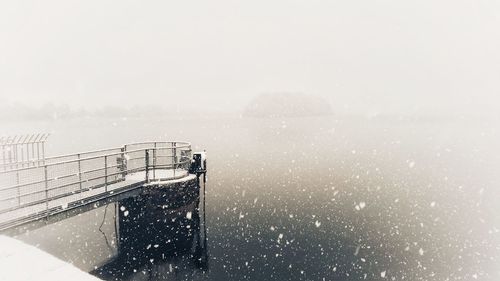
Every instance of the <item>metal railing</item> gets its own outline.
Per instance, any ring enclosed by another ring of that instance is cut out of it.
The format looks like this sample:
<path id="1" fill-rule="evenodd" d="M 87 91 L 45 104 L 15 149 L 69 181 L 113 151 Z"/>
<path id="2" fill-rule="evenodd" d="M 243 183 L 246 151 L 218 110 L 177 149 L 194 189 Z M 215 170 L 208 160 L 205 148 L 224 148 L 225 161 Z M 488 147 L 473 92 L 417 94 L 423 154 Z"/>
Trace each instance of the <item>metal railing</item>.
<path id="1" fill-rule="evenodd" d="M 0 171 L 4 171 L 27 167 L 37 166 L 43 163 L 45 156 L 45 142 L 50 134 L 41 134 L 20 135 L 3 137 L 0 137 Z"/>
<path id="2" fill-rule="evenodd" d="M 90 198 L 102 197 L 120 191 L 141 186 L 146 183 L 153 181 L 176 179 L 188 175 L 189 166 L 191 162 L 191 144 L 186 142 L 145 142 L 129 144 L 122 147 L 46 158 L 43 161 L 27 167 L 4 171 L 0 170 L 0 225 L 23 218 L 37 216 L 46 216 L 66 208 L 84 204 Z"/>

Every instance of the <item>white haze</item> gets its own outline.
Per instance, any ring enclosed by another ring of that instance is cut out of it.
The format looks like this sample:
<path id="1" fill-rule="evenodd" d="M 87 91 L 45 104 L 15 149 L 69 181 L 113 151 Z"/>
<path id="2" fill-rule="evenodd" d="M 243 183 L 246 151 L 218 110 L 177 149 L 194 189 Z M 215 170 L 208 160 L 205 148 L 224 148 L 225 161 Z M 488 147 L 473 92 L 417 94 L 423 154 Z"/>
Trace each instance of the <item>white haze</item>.
<path id="1" fill-rule="evenodd" d="M 187 108 L 208 108 L 214 111 L 240 111 L 256 94 L 272 92 L 299 92 L 328 98 L 336 112 L 372 113 L 495 114 L 499 111 L 500 77 L 500 1 L 494 0 L 353 1 L 234 1 L 64 1 L 1 1 L 0 10 L 0 103 L 17 102 L 35 107 L 45 103 L 68 104 L 72 107 L 94 108 L 109 105 L 129 106 L 174 103 Z"/>

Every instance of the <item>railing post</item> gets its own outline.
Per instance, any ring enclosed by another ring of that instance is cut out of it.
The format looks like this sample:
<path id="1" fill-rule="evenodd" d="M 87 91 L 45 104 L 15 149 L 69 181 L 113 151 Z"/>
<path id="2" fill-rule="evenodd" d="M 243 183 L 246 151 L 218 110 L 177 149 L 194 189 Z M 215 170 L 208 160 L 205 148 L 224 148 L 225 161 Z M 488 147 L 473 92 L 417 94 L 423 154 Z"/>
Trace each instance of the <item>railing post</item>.
<path id="1" fill-rule="evenodd" d="M 47 218 L 49 214 L 48 212 L 49 206 L 48 187 L 48 178 L 47 165 L 44 165 L 44 175 L 45 191 L 46 209 L 46 214 Z"/>
<path id="2" fill-rule="evenodd" d="M 108 173 L 107 169 L 108 165 L 108 161 L 107 160 L 108 156 L 106 154 L 104 157 L 104 163 L 105 179 L 105 192 L 109 191 L 108 190 L 108 182 L 107 178 Z"/>
<path id="3" fill-rule="evenodd" d="M 33 143 L 31 143 L 32 155 L 32 159 L 31 161 L 33 162 L 33 166 L 35 166 L 35 144 Z"/>
<path id="4" fill-rule="evenodd" d="M 26 151 L 26 161 L 28 168 L 30 164 L 29 162 L 30 158 L 30 154 L 29 143 L 26 143 L 24 147 Z M 24 165 L 23 166 L 24 168 Z"/>
<path id="5" fill-rule="evenodd" d="M 177 152 L 176 147 L 176 142 L 173 142 L 172 144 L 173 150 L 172 148 L 173 154 L 173 165 L 174 163 L 173 168 L 174 166 L 173 173 L 173 177 L 175 178 L 176 171 L 177 165 L 177 157 L 176 150 Z"/>
<path id="6" fill-rule="evenodd" d="M 157 150 L 157 144 L 158 143 L 154 142 L 153 159 L 153 179 L 156 180 L 156 174 L 155 176 L 156 166 Z"/>
<path id="7" fill-rule="evenodd" d="M 20 168 L 19 167 L 20 162 L 21 164 L 21 168 L 25 167 L 24 166 L 24 150 L 22 144 L 19 149 L 20 149 L 21 157 L 21 161 L 19 162 L 17 158 L 16 161 L 16 169 Z"/>
<path id="8" fill-rule="evenodd" d="M 80 161 L 81 155 L 79 154 L 77 154 L 78 162 L 77 161 L 78 165 L 78 171 L 79 183 L 79 187 L 81 193 L 82 190 L 82 183 L 81 166 L 81 159 Z"/>
<path id="9" fill-rule="evenodd" d="M 9 169 L 12 169 L 12 160 L 13 158 L 12 153 L 12 149 L 13 148 L 9 147 L 8 154 L 8 159 Z"/>
<path id="10" fill-rule="evenodd" d="M 19 208 L 21 205 L 21 193 L 19 185 L 20 183 L 19 171 L 20 170 L 16 171 L 16 178 L 17 188 L 18 204 Z"/>
<path id="11" fill-rule="evenodd" d="M 2 145 L 2 164 L 4 168 L 4 172 L 7 168 L 6 167 L 6 158 L 5 147 L 6 146 Z"/>
<path id="12" fill-rule="evenodd" d="M 145 151 L 145 181 L 148 182 L 149 182 L 149 152 L 147 148 Z"/>
<path id="13" fill-rule="evenodd" d="M 37 154 L 37 166 L 41 165 L 40 164 L 40 146 L 39 144 L 41 143 L 37 142 L 36 148 Z"/>
<path id="14" fill-rule="evenodd" d="M 43 161 L 42 162 L 45 166 L 45 145 L 43 141 L 41 146 L 42 148 L 42 154 L 41 152 L 42 156 Z"/>

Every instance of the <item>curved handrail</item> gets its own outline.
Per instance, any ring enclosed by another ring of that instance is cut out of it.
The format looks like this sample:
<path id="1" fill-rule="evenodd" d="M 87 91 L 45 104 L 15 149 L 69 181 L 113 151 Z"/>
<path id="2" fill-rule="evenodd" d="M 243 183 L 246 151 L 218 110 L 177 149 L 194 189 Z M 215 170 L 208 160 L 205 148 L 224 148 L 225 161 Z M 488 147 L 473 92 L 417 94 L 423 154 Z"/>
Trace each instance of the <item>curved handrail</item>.
<path id="1" fill-rule="evenodd" d="M 184 141 L 162 141 L 158 142 L 152 141 L 145 141 L 143 142 L 137 142 L 126 144 L 120 147 L 101 149 L 70 154 L 66 154 L 48 157 L 36 161 L 31 163 L 30 167 L 24 167 L 24 163 L 20 163 L 23 167 L 0 171 L 0 174 L 5 173 L 27 170 L 38 167 L 42 167 L 46 165 L 56 165 L 62 163 L 66 163 L 78 161 L 80 159 L 88 159 L 101 157 L 107 155 L 105 154 L 98 154 L 93 156 L 85 157 L 84 155 L 110 151 L 117 151 L 113 153 L 106 153 L 108 155 L 112 155 L 119 154 L 124 152 L 129 153 L 135 152 L 139 150 L 150 149 L 178 149 L 187 148 L 191 149 L 191 143 Z M 149 144 L 156 145 L 156 147 L 146 148 L 142 148 L 131 150 L 127 150 L 126 148 L 131 146 L 140 145 L 144 145 Z M 158 147 L 158 144 L 170 144 L 170 146 L 162 146 Z M 68 159 L 59 161 L 56 160 L 64 158 L 74 158 L 69 160 Z"/>
<path id="2" fill-rule="evenodd" d="M 187 142 L 174 141 L 170 142 L 152 142 L 132 143 L 116 148 L 98 150 L 52 157 L 46 159 L 40 165 L 5 171 L 0 171 L 0 215 L 18 209 L 39 204 L 45 204 L 47 212 L 51 204 L 55 204 L 65 198 L 69 200 L 76 194 L 82 194 L 86 191 L 99 189 L 99 194 L 107 194 L 117 188 L 114 184 L 129 181 L 133 185 L 155 181 L 162 181 L 181 178 L 188 175 L 191 158 L 191 144 Z"/>

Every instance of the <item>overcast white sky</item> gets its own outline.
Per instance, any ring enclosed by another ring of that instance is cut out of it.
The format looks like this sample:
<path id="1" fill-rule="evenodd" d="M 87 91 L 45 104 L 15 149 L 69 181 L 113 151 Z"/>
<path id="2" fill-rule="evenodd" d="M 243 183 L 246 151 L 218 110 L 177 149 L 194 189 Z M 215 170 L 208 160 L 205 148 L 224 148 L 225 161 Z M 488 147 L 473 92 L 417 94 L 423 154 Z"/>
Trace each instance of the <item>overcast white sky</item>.
<path id="1" fill-rule="evenodd" d="M 54 102 L 87 107 L 115 104 L 147 104 L 178 103 L 224 110 L 241 107 L 255 95 L 265 92 L 285 91 L 300 92 L 328 97 L 337 110 L 396 112 L 419 108 L 423 110 L 459 110 L 489 111 L 500 110 L 500 0 L 460 0 L 378 1 L 372 0 L 316 1 L 267 0 L 163 1 L 69 1 L 27 1 L 17 0 L 0 2 L 0 101 L 19 101 L 31 104 Z"/>

